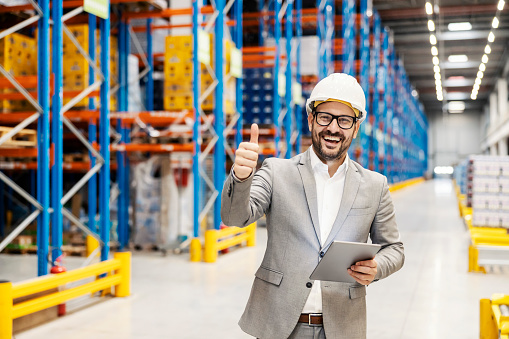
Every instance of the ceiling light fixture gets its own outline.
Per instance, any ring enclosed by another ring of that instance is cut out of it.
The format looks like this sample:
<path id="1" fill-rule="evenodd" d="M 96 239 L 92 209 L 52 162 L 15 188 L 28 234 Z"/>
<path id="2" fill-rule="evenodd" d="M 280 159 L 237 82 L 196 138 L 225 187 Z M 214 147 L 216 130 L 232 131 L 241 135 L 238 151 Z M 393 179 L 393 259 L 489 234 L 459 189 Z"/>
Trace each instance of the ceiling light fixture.
<path id="1" fill-rule="evenodd" d="M 425 7 L 426 12 L 428 15 L 432 15 L 433 13 L 433 6 L 430 4 L 432 3 L 426 2 Z"/>
<path id="2" fill-rule="evenodd" d="M 486 70 L 486 65 L 483 63 L 481 63 L 480 67 L 479 65 L 479 70 L 483 72 Z"/>
<path id="3" fill-rule="evenodd" d="M 490 42 L 494 42 L 495 38 L 495 36 L 493 32 L 490 32 L 488 36 L 488 41 Z"/>
<path id="4" fill-rule="evenodd" d="M 489 44 L 487 44 L 484 51 L 486 54 L 490 54 L 491 52 L 491 48 Z"/>
<path id="5" fill-rule="evenodd" d="M 435 31 L 435 25 L 433 21 L 434 20 L 428 20 L 428 27 L 429 31 Z"/>
<path id="6" fill-rule="evenodd" d="M 443 99 L 443 91 L 441 79 L 440 68 L 438 54 L 439 54 L 437 46 L 437 38 L 435 34 L 433 34 L 436 28 L 433 19 L 433 12 L 439 14 L 439 9 L 437 5 L 433 6 L 430 2 L 426 2 L 425 7 L 426 12 L 428 16 L 428 30 L 430 31 L 430 35 L 429 39 L 431 46 L 431 50 L 434 74 L 436 87 L 437 100 L 442 101 Z"/>
<path id="7" fill-rule="evenodd" d="M 448 26 L 448 30 L 451 31 L 464 31 L 471 30 L 472 28 L 472 26 L 470 22 L 460 22 L 456 23 L 449 23 Z"/>
<path id="8" fill-rule="evenodd" d="M 487 55 L 485 53 L 482 57 L 481 62 L 482 60 L 482 63 L 486 64 L 488 61 L 489 60 Z"/>
<path id="9" fill-rule="evenodd" d="M 467 55 L 449 55 L 448 60 L 450 62 L 467 62 L 468 60 L 468 59 Z"/>
<path id="10" fill-rule="evenodd" d="M 497 9 L 500 11 L 502 11 L 504 7 L 505 3 L 505 1 L 504 0 L 500 0 L 497 6 Z"/>
<path id="11" fill-rule="evenodd" d="M 496 27 L 497 29 L 499 25 L 499 21 L 497 17 L 494 17 L 492 23 L 492 27 L 496 29 Z"/>
<path id="12" fill-rule="evenodd" d="M 477 76 L 480 80 L 481 79 L 483 78 L 483 72 L 482 71 L 478 71 Z"/>

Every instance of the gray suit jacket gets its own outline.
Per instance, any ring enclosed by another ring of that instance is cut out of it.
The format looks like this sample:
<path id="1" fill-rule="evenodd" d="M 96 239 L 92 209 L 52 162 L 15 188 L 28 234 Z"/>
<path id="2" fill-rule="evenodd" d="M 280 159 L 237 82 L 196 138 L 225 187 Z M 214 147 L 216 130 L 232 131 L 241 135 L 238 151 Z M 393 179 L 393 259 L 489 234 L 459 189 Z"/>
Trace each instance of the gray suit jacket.
<path id="1" fill-rule="evenodd" d="M 222 194 L 221 216 L 224 223 L 231 226 L 247 226 L 266 214 L 268 237 L 266 250 L 261 266 L 257 271 L 247 306 L 239 324 L 244 331 L 258 338 L 275 339 L 288 338 L 296 325 L 310 292 L 306 284 L 315 282 L 308 278 L 319 262 L 320 252 L 325 251 L 334 240 L 366 242 L 370 236 L 373 243 L 381 244 L 382 248 L 375 258 L 378 264 L 377 280 L 387 277 L 401 268 L 404 261 L 403 247 L 396 224 L 395 214 L 386 179 L 383 175 L 365 169 L 356 162 L 351 161 L 347 172 L 341 206 L 329 236 L 321 247 L 315 179 L 310 162 L 311 149 L 290 159 L 269 158 L 265 160 L 261 168 L 246 181 L 240 182 L 230 174 L 225 183 Z M 321 281 L 325 333 L 328 339 L 353 339 L 366 337 L 366 287 L 358 284 Z"/>

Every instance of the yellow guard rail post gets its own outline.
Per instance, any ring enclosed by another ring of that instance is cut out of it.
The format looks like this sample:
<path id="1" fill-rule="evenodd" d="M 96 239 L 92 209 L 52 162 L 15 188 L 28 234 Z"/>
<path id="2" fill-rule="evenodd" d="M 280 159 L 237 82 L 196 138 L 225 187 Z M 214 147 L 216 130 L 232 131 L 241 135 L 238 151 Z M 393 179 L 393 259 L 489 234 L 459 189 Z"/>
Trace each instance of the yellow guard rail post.
<path id="1" fill-rule="evenodd" d="M 211 263 L 216 261 L 218 256 L 218 251 L 238 245 L 245 241 L 247 242 L 247 246 L 255 246 L 256 240 L 256 223 L 253 223 L 244 228 L 234 227 L 230 227 L 220 230 L 208 230 L 205 232 L 204 261 Z"/>
<path id="2" fill-rule="evenodd" d="M 389 191 L 392 192 L 399 190 L 403 188 L 411 186 L 425 181 L 426 180 L 422 177 L 417 177 L 419 178 L 415 178 L 403 181 L 393 184 L 389 185 Z"/>
<path id="3" fill-rule="evenodd" d="M 494 294 L 491 299 L 481 299 L 480 304 L 480 339 L 509 339 L 509 295 L 498 294 Z"/>
<path id="4" fill-rule="evenodd" d="M 130 295 L 131 273 L 131 252 L 119 252 L 114 254 L 114 259 L 105 261 L 56 275 L 48 275 L 15 284 L 7 281 L 0 281 L 0 339 L 11 339 L 14 319 L 57 305 L 69 300 L 88 294 L 97 292 L 115 286 L 115 297 L 125 297 Z M 14 304 L 15 299 L 32 295 L 62 286 L 66 284 L 95 276 L 96 280 L 74 287 Z M 113 272 L 106 277 L 98 278 L 101 274 Z"/>

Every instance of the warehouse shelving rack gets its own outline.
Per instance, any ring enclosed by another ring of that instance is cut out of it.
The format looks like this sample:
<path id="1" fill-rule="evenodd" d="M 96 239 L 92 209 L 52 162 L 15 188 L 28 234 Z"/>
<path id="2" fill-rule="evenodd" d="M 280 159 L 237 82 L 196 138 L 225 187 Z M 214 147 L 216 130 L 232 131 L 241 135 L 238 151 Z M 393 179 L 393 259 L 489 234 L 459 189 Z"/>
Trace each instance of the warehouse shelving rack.
<path id="1" fill-rule="evenodd" d="M 193 143 L 191 151 L 193 155 L 193 184 L 194 196 L 193 219 L 193 240 L 199 241 L 200 233 L 200 225 L 213 207 L 213 225 L 216 230 L 221 227 L 220 212 L 221 198 L 219 193 L 222 189 L 226 173 L 225 162 L 227 153 L 231 155 L 231 150 L 226 138 L 236 126 L 235 139 L 237 145 L 242 138 L 241 120 L 242 122 L 241 102 L 242 92 L 240 78 L 236 83 L 236 113 L 227 126 L 224 117 L 223 109 L 225 76 L 224 59 L 224 45 L 225 27 L 233 26 L 233 40 L 237 48 L 242 49 L 242 0 L 231 0 L 227 3 L 223 1 L 217 1 L 211 6 L 203 6 L 200 1 L 193 1 L 193 7 L 184 9 L 170 9 L 159 11 L 124 13 L 124 18 L 141 18 L 170 17 L 176 15 L 183 15 L 192 16 L 193 21 L 192 25 L 185 25 L 192 28 L 194 37 L 198 37 L 198 28 L 203 27 L 208 33 L 214 26 L 215 51 L 214 55 L 215 65 L 214 83 L 201 95 L 201 85 L 200 72 L 194 72 L 193 101 L 194 109 L 191 113 L 194 121 L 192 131 Z M 201 108 L 201 102 L 211 93 L 215 94 L 214 118 L 207 116 Z M 214 174 L 211 180 L 203 167 L 207 157 L 211 157 L 213 151 Z M 198 38 L 193 40 L 193 69 L 200 69 L 200 63 L 198 59 Z M 148 46 L 151 46 L 151 40 L 149 36 L 152 30 L 158 28 L 171 28 L 176 26 L 172 25 L 155 27 L 151 26 L 151 22 L 147 20 L 147 36 Z M 208 200 L 202 204 L 204 194 L 202 180 L 204 181 L 212 193 Z M 202 130 L 208 131 L 212 137 L 207 144 L 203 144 Z M 153 53 L 147 51 L 147 59 L 151 69 L 153 68 Z M 233 6 L 234 21 L 226 19 L 226 14 Z M 209 15 L 208 20 L 203 20 L 203 15 Z M 149 71 L 149 84 L 152 75 Z M 151 105 L 147 103 L 147 108 Z"/>
<path id="2" fill-rule="evenodd" d="M 69 32 L 65 25 L 65 21 L 83 12 L 83 6 L 78 7 L 64 15 L 62 2 L 54 2 L 52 9 L 53 29 L 52 34 L 53 56 L 52 61 L 53 75 L 50 79 L 49 58 L 50 9 L 48 0 L 42 0 L 29 6 L 19 6 L 16 10 L 32 9 L 36 11 L 36 15 L 0 33 L 3 38 L 38 21 L 38 50 L 37 101 L 23 86 L 23 81 L 18 81 L 1 67 L 2 75 L 37 109 L 35 113 L 1 114 L 0 119 L 4 124 L 10 120 L 17 123 L 16 127 L 0 138 L 0 144 L 31 124 L 37 122 L 37 194 L 35 198 L 4 174 L 0 172 L 0 179 L 37 208 L 5 238 L 0 245 L 2 249 L 37 218 L 38 275 L 44 275 L 48 273 L 49 228 L 51 215 L 52 233 L 52 259 L 53 263 L 61 255 L 62 237 L 62 219 L 64 215 L 84 231 L 100 240 L 101 246 L 101 260 L 107 260 L 109 252 L 109 178 L 110 174 L 109 153 L 109 104 L 109 55 L 109 19 L 100 19 L 101 45 L 101 65 L 100 69 L 92 63 L 95 71 L 102 77 L 80 93 L 66 105 L 62 105 L 62 52 L 63 30 L 69 37 Z M 99 161 L 64 196 L 62 188 L 62 166 L 63 123 L 68 127 Z M 95 173 L 99 174 L 99 194 L 100 236 L 91 231 L 75 216 L 63 206 Z M 76 128 L 66 114 L 74 105 L 97 90 L 99 89 L 101 107 L 98 115 L 100 130 L 99 139 L 100 151 L 96 150 Z M 54 93 L 51 118 L 52 144 L 50 148 L 50 82 Z M 28 150 L 15 153 L 33 155 L 33 150 Z M 81 53 L 90 61 L 87 52 L 78 46 Z"/>
<path id="3" fill-rule="evenodd" d="M 258 19 L 259 35 L 259 46 L 253 47 L 244 47 L 243 51 L 247 54 L 244 58 L 244 68 L 272 68 L 274 80 L 272 110 L 273 133 L 269 130 L 268 136 L 273 135 L 275 147 L 272 153 L 277 157 L 291 158 L 294 154 L 293 150 L 300 149 L 299 140 L 301 139 L 300 131 L 297 127 L 302 119 L 300 114 L 296 112 L 296 108 L 300 107 L 300 98 L 292 98 L 296 91 L 301 92 L 301 83 L 300 74 L 298 70 L 300 65 L 300 48 L 302 32 L 302 0 L 288 0 L 284 2 L 280 0 L 260 0 L 258 4 L 259 12 L 255 13 L 244 14 L 245 19 Z M 282 31 L 281 27 L 284 22 L 285 28 L 285 56 L 279 43 L 282 36 Z M 267 37 L 273 37 L 276 45 L 272 47 L 265 46 Z M 283 68 L 280 60 L 285 60 L 286 64 Z M 281 97 L 284 97 L 284 107 L 282 107 Z M 284 142 L 280 142 L 284 131 Z M 273 52 L 274 56 L 264 54 Z M 284 70 L 284 77 L 279 74 Z"/>

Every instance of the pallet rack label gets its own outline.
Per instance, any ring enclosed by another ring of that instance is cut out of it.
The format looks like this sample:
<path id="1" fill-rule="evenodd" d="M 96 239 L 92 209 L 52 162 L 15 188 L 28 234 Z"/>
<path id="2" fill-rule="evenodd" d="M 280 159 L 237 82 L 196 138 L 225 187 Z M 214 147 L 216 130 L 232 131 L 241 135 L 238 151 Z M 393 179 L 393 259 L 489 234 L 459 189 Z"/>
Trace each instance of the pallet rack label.
<path id="1" fill-rule="evenodd" d="M 202 63 L 206 65 L 210 66 L 210 37 L 208 33 L 201 29 L 198 29 L 198 60 Z"/>
<path id="2" fill-rule="evenodd" d="M 230 57 L 230 72 L 232 76 L 238 78 L 242 78 L 242 54 L 241 50 L 237 48 L 232 46 L 231 48 Z"/>
<path id="3" fill-rule="evenodd" d="M 109 0 L 84 0 L 84 11 L 95 15 L 104 19 L 108 19 L 109 13 Z"/>

